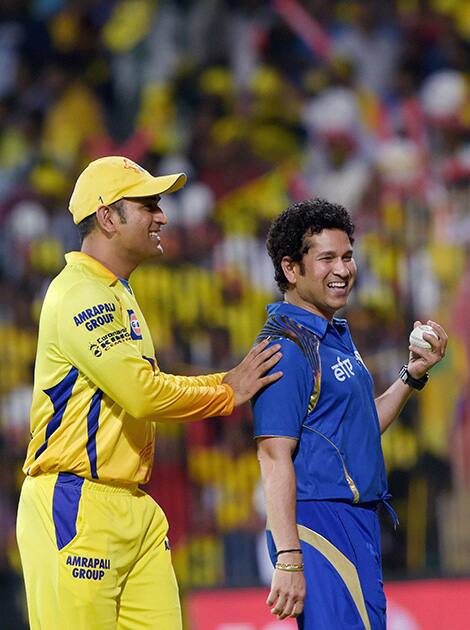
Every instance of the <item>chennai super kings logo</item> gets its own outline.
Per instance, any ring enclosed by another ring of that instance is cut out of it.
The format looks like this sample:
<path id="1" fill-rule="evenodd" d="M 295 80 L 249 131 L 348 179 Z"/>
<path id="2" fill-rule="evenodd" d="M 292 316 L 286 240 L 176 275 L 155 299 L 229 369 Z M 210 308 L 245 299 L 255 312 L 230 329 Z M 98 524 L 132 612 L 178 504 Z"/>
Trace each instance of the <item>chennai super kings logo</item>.
<path id="1" fill-rule="evenodd" d="M 136 172 L 137 173 L 141 173 L 145 172 L 145 170 L 137 164 L 134 162 L 126 158 L 123 159 L 124 163 L 124 168 L 132 170 Z"/>

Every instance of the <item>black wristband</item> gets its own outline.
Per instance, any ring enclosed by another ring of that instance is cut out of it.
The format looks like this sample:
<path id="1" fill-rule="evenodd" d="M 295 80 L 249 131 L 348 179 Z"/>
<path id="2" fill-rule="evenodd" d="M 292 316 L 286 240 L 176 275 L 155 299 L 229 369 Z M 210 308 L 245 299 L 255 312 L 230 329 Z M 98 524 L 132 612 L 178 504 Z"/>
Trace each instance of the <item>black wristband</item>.
<path id="1" fill-rule="evenodd" d="M 417 390 L 422 390 L 426 384 L 429 378 L 428 373 L 424 374 L 421 378 L 417 379 L 411 376 L 409 373 L 407 364 L 404 364 L 401 369 L 399 375 L 400 379 L 407 385 Z"/>
<path id="2" fill-rule="evenodd" d="M 282 554 L 293 552 L 297 552 L 302 554 L 302 550 L 299 548 L 294 548 L 296 549 L 291 549 L 281 550 L 276 552 L 276 557 L 277 557 Z"/>

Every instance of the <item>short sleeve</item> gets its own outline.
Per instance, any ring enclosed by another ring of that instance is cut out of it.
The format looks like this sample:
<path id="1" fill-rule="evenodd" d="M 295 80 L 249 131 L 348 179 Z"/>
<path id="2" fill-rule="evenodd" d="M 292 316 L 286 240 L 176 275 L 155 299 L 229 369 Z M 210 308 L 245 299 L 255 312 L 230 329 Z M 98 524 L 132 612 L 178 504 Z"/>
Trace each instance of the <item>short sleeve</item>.
<path id="1" fill-rule="evenodd" d="M 299 438 L 302 424 L 307 414 L 308 407 L 313 388 L 313 376 L 308 362 L 302 351 L 296 343 L 290 339 L 281 338 L 272 341 L 281 345 L 282 358 L 270 372 L 282 371 L 283 375 L 280 379 L 261 390 L 252 400 L 252 406 L 254 418 L 254 437 L 273 436 Z"/>

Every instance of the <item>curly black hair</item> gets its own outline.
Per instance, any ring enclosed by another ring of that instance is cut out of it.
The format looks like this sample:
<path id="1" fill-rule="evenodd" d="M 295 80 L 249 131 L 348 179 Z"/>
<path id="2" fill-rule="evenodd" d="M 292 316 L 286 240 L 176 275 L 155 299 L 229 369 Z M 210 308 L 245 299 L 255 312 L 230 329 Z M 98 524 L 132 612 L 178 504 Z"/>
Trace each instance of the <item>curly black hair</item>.
<path id="1" fill-rule="evenodd" d="M 354 225 L 349 212 L 342 206 L 319 198 L 308 200 L 291 205 L 278 216 L 272 223 L 269 230 L 266 243 L 267 249 L 274 265 L 275 279 L 281 292 L 285 293 L 290 286 L 281 267 L 281 260 L 286 256 L 299 263 L 308 249 L 305 242 L 305 237 L 320 233 L 323 229 L 339 229 L 347 234 L 352 245 L 353 241 Z"/>

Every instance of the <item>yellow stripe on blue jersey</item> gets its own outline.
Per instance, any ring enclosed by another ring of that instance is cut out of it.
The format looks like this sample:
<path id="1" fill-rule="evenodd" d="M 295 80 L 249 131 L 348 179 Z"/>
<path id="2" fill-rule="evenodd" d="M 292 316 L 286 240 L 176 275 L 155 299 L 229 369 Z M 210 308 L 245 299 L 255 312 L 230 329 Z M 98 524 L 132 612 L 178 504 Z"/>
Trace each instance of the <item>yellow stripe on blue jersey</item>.
<path id="1" fill-rule="evenodd" d="M 232 387 L 222 383 L 223 374 L 193 377 L 167 375 L 161 372 L 157 363 L 149 330 L 130 287 L 92 257 L 79 251 L 66 255 L 67 265 L 52 282 L 45 297 L 40 319 L 31 420 L 31 438 L 23 471 L 32 476 L 48 472 L 72 472 L 84 478 L 129 483 L 145 483 L 150 476 L 154 453 L 155 421 L 190 421 L 212 416 L 231 414 L 234 402 Z"/>

